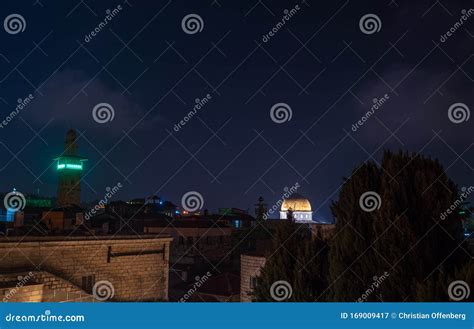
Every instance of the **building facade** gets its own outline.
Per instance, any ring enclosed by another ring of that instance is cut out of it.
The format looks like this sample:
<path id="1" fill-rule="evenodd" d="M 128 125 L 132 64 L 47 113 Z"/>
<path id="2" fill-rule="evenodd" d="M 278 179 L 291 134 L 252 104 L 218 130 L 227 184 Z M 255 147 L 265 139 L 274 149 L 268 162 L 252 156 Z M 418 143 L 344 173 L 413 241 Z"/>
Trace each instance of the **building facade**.
<path id="1" fill-rule="evenodd" d="M 71 129 L 67 132 L 65 140 L 64 151 L 58 158 L 54 159 L 57 163 L 56 167 L 58 174 L 57 206 L 60 207 L 70 205 L 80 205 L 81 197 L 80 198 L 81 190 L 81 186 L 80 181 L 83 168 L 83 162 L 87 160 L 87 159 L 77 155 L 78 146 L 77 145 L 77 137 L 75 131 Z"/>
<path id="2" fill-rule="evenodd" d="M 81 236 L 75 237 L 47 236 L 45 237 L 16 237 L 0 238 L 0 274 L 19 272 L 46 272 L 63 280 L 85 294 L 93 295 L 99 284 L 105 282 L 113 293 L 106 299 L 113 301 L 163 301 L 168 300 L 169 251 L 172 238 L 168 236 Z M 29 280 L 29 284 L 37 283 L 41 285 L 41 280 Z M 54 286 L 48 295 L 54 293 Z"/>
<path id="3" fill-rule="evenodd" d="M 293 194 L 290 198 L 284 200 L 281 206 L 280 213 L 280 219 L 287 219 L 289 211 L 291 211 L 293 218 L 294 222 L 310 222 L 313 220 L 311 204 L 308 199 L 307 199 L 302 196 L 297 194 Z"/>
<path id="4" fill-rule="evenodd" d="M 265 265 L 266 259 L 263 255 L 253 254 L 246 255 L 241 255 L 241 262 L 240 281 L 241 279 L 240 288 L 240 302 L 252 302 L 252 293 L 256 284 L 256 279 L 260 274 L 260 272 L 264 265 Z"/>

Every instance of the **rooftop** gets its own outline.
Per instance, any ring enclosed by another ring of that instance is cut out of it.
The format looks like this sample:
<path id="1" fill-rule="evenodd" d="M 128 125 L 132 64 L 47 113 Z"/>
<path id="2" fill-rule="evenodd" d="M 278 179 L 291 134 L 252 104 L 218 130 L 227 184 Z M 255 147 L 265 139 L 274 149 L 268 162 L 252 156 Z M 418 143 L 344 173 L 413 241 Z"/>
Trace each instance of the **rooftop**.
<path id="1" fill-rule="evenodd" d="M 171 235 L 161 234 L 144 234 L 139 236 L 137 235 L 120 235 L 80 236 L 12 236 L 0 237 L 0 243 L 23 242 L 46 242 L 69 241 L 96 241 L 135 240 L 141 240 L 164 239 L 171 239 Z"/>

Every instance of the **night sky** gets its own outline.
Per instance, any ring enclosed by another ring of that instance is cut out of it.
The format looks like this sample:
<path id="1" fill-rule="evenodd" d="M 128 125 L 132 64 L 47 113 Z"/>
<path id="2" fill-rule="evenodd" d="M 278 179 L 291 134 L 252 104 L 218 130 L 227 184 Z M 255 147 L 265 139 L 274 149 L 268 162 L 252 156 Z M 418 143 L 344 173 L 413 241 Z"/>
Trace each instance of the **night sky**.
<path id="1" fill-rule="evenodd" d="M 57 178 L 52 159 L 62 152 L 65 133 L 73 127 L 79 132 L 79 155 L 87 157 L 82 186 L 82 200 L 102 199 L 107 188 L 121 182 L 124 186 L 114 198 L 123 200 L 155 194 L 179 204 L 183 193 L 199 190 L 204 199 L 204 208 L 235 207 L 252 210 L 260 194 L 270 206 L 280 198 L 285 188 L 300 183 L 299 192 L 312 202 L 315 219 L 331 220 L 329 205 L 336 199 L 344 177 L 348 177 L 354 168 L 369 159 L 379 161 L 384 149 L 418 152 L 441 160 L 450 177 L 461 187 L 473 185 L 474 152 L 472 133 L 474 119 L 455 124 L 448 118 L 448 108 L 456 102 L 473 109 L 474 55 L 474 14 L 443 43 L 439 39 L 462 18 L 461 10 L 474 7 L 474 1 L 421 0 L 327 1 L 241 1 L 219 0 L 183 1 L 76 1 L 27 0 L 23 1 L 2 1 L 0 20 L 12 14 L 21 14 L 27 23 L 24 32 L 11 34 L 0 28 L 0 121 L 16 108 L 18 98 L 35 97 L 9 124 L 1 129 L 0 191 L 9 191 L 14 187 L 24 193 L 39 192 L 55 197 Z M 100 124 L 93 120 L 92 111 L 97 103 L 110 103 L 115 113 L 112 121 Z M 198 14 L 203 20 L 202 31 L 192 34 L 183 32 L 181 21 L 188 14 Z M 381 23 L 380 30 L 372 34 L 363 33 L 358 24 L 365 14 L 377 14 Z M 291 121 L 274 123 L 269 111 L 278 102 L 291 106 Z M 355 132 L 351 128 L 372 106 L 374 98 L 381 99 L 386 93 L 389 97 L 385 104 Z M 193 107 L 196 99 L 203 99 L 208 94 L 213 98 L 177 132 L 173 128 Z M 86 43 L 85 37 L 105 19 L 106 9 L 123 8 L 97 35 Z M 262 38 L 283 19 L 285 9 L 292 10 L 297 4 L 300 9 L 265 43 Z"/>

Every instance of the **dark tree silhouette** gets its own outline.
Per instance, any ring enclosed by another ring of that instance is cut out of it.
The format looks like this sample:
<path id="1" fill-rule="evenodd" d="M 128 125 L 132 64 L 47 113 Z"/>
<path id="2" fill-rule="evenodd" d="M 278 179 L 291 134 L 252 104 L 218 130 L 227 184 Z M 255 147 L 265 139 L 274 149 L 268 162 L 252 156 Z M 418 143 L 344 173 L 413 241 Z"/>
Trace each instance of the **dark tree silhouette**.
<path id="1" fill-rule="evenodd" d="M 273 301 L 270 292 L 271 284 L 282 279 L 291 284 L 294 291 L 289 301 L 449 301 L 448 287 L 453 281 L 462 280 L 472 287 L 474 283 L 474 263 L 464 240 L 458 190 L 455 184 L 448 178 L 439 162 L 419 155 L 385 152 L 380 164 L 369 162 L 354 170 L 350 178 L 345 180 L 338 199 L 331 207 L 336 220 L 336 227 L 333 237 L 327 244 L 319 239 L 308 241 L 301 226 L 290 219 L 280 222 L 273 241 L 274 249 L 267 259 L 254 291 L 254 301 Z"/>
<path id="2" fill-rule="evenodd" d="M 385 152 L 380 167 L 370 161 L 354 171 L 350 179 L 346 180 L 340 192 L 339 200 L 332 205 L 332 210 L 336 220 L 336 229 L 335 238 L 331 242 L 329 287 L 332 299 L 338 301 L 356 301 L 365 293 L 367 301 L 414 301 L 424 297 L 424 301 L 447 300 L 446 281 L 455 276 L 454 268 L 467 262 L 468 257 L 459 246 L 463 239 L 461 222 L 457 211 L 449 213 L 442 219 L 442 214 L 453 205 L 458 197 L 458 191 L 454 183 L 448 178 L 439 162 L 419 155 L 397 154 Z M 361 207 L 361 197 L 367 192 L 376 192 L 381 199 L 373 198 L 376 206 L 368 202 Z M 373 292 L 367 293 L 373 282 L 387 271 L 389 277 L 377 285 Z"/>
<path id="3" fill-rule="evenodd" d="M 255 207 L 256 221 L 261 222 L 262 222 L 266 219 L 267 213 L 267 206 L 264 201 L 264 197 L 260 196 L 256 205 L 255 203 L 256 209 Z"/>
<path id="4" fill-rule="evenodd" d="M 267 257 L 267 261 L 261 272 L 260 276 L 257 280 L 257 284 L 254 291 L 253 299 L 256 301 L 275 301 L 272 297 L 270 293 L 272 285 L 278 281 L 286 281 L 291 287 L 292 295 L 284 301 L 313 301 L 320 296 L 322 291 L 326 288 L 328 267 L 327 259 L 328 251 L 327 245 L 319 238 L 312 240 L 309 237 L 307 227 L 303 227 L 290 219 L 279 222 L 275 234 L 273 242 L 273 251 Z"/>

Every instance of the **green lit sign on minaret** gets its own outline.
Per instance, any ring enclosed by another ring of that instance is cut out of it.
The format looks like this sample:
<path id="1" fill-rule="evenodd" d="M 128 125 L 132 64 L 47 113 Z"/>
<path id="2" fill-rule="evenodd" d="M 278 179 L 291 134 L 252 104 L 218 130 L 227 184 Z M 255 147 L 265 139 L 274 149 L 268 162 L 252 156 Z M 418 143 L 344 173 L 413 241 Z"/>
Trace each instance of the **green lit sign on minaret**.
<path id="1" fill-rule="evenodd" d="M 80 185 L 81 175 L 83 168 L 83 162 L 88 159 L 77 155 L 77 146 L 76 139 L 77 139 L 75 131 L 71 129 L 67 132 L 65 141 L 64 152 L 59 157 L 55 158 L 59 181 L 58 183 L 57 202 L 57 206 L 76 205 L 80 205 L 80 193 L 81 189 Z"/>
<path id="2" fill-rule="evenodd" d="M 66 169 L 73 170 L 83 170 L 83 166 L 82 161 L 86 160 L 82 158 L 62 156 L 61 157 L 54 159 L 57 160 L 57 170 L 68 170 Z"/>

